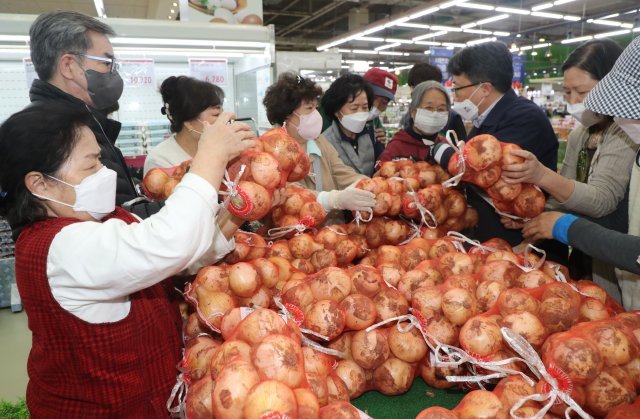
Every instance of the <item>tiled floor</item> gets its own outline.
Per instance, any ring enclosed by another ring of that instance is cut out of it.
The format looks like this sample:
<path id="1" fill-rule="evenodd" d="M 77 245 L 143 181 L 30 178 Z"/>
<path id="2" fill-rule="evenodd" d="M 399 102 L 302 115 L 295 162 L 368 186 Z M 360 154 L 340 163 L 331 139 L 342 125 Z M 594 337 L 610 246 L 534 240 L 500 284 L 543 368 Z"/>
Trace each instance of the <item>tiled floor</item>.
<path id="1" fill-rule="evenodd" d="M 10 309 L 3 307 L 0 311 L 0 400 L 16 401 L 19 397 L 24 397 L 28 379 L 26 367 L 27 359 L 31 345 L 31 334 L 27 326 L 27 317 L 24 311 L 19 313 L 12 313 Z"/>

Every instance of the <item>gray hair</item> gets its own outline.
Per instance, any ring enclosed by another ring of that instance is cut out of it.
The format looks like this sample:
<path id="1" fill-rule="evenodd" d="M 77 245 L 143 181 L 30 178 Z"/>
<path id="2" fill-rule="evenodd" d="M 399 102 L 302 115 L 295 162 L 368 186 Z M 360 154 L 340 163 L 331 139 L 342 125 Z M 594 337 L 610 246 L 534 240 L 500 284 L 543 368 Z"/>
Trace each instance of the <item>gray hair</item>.
<path id="1" fill-rule="evenodd" d="M 40 14 L 32 24 L 29 31 L 30 39 L 31 59 L 39 78 L 44 81 L 48 81 L 52 78 L 56 64 L 62 55 L 70 52 L 83 53 L 93 46 L 87 32 L 92 31 L 109 36 L 114 36 L 115 32 L 110 26 L 92 17 L 73 11 L 58 10 Z"/>
<path id="2" fill-rule="evenodd" d="M 446 96 L 447 111 L 450 112 L 451 106 L 450 95 L 448 91 L 439 81 L 429 80 L 420 83 L 415 86 L 411 94 L 411 101 L 409 105 L 409 108 L 401 122 L 404 129 L 407 130 L 411 128 L 413 124 L 413 120 L 411 117 L 411 111 L 418 109 L 425 93 L 434 89 L 440 90 Z"/>

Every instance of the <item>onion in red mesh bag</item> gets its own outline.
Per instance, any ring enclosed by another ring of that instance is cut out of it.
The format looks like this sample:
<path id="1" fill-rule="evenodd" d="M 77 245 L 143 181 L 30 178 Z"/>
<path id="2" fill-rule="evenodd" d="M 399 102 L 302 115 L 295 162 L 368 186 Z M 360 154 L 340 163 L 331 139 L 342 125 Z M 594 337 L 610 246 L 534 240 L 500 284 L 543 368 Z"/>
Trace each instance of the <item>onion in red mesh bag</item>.
<path id="1" fill-rule="evenodd" d="M 488 134 L 482 134 L 471 138 L 465 144 L 463 153 L 468 166 L 477 171 L 483 170 L 494 164 L 500 162 L 502 158 L 502 150 L 500 141 L 493 136 Z"/>
<path id="2" fill-rule="evenodd" d="M 270 334 L 254 347 L 253 352 L 253 361 L 262 379 L 275 379 L 285 384 L 291 388 L 295 388 L 301 386 L 305 378 L 303 354 L 299 343 L 286 335 L 276 334 Z"/>
<path id="3" fill-rule="evenodd" d="M 247 221 L 253 221 L 261 219 L 268 213 L 271 208 L 271 193 L 264 187 L 254 182 L 244 181 L 240 181 L 237 187 L 237 195 L 232 197 L 227 208 L 234 216 Z"/>
<path id="4" fill-rule="evenodd" d="M 320 415 L 319 419 L 360 419 L 361 417 L 358 410 L 352 405 L 347 401 L 335 401 L 325 406 L 320 409 Z"/>
<path id="5" fill-rule="evenodd" d="M 375 369 L 373 379 L 373 385 L 376 390 L 385 395 L 398 395 L 407 392 L 412 384 L 415 372 L 415 367 L 408 363 L 394 357 L 390 357 L 381 365 Z"/>
<path id="6" fill-rule="evenodd" d="M 189 388 L 186 400 L 186 414 L 188 418 L 194 418 L 201 419 L 213 417 L 212 395 L 213 383 L 211 376 L 207 375 L 201 379 L 192 384 Z"/>
<path id="7" fill-rule="evenodd" d="M 343 359 L 339 361 L 336 366 L 334 372 L 343 382 L 348 390 L 350 400 L 358 397 L 367 390 L 367 383 L 364 369 L 352 360 Z"/>
<path id="8" fill-rule="evenodd" d="M 211 360 L 215 352 L 220 346 L 221 343 L 208 336 L 199 336 L 189 341 L 185 348 L 184 361 L 185 366 L 189 368 L 189 375 L 192 380 L 199 380 L 210 373 L 209 372 Z"/>
<path id="9" fill-rule="evenodd" d="M 369 332 L 362 330 L 355 333 L 351 340 L 351 354 L 355 362 L 362 367 L 369 370 L 377 368 L 385 362 L 390 357 L 390 351 L 387 336 L 384 330 L 379 329 L 375 329 Z"/>
<path id="10" fill-rule="evenodd" d="M 270 380 L 261 382 L 257 385 L 248 393 L 243 413 L 245 419 L 261 419 L 270 415 L 279 415 L 279 417 L 289 417 L 293 418 L 297 417 L 297 402 L 293 390 L 283 383 L 276 380 Z"/>
<path id="11" fill-rule="evenodd" d="M 241 359 L 236 359 L 226 365 L 217 378 L 214 385 L 212 394 L 213 406 L 213 412 L 216 417 L 235 418 L 241 419 L 243 416 L 243 411 L 249 391 L 260 382 L 260 378 L 252 363 Z"/>

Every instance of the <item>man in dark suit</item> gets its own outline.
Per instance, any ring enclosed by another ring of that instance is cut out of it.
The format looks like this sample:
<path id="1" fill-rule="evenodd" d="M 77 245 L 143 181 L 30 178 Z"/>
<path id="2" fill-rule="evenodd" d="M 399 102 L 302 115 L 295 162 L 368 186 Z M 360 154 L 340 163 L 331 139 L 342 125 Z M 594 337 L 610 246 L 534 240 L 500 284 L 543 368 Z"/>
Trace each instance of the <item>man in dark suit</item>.
<path id="1" fill-rule="evenodd" d="M 469 134 L 469 138 L 482 134 L 490 134 L 504 142 L 514 143 L 535 154 L 539 161 L 553 170 L 557 170 L 557 158 L 558 142 L 549 120 L 542 110 L 535 104 L 526 98 L 517 96 L 511 87 L 513 75 L 512 56 L 506 45 L 500 42 L 490 42 L 465 48 L 456 54 L 448 64 L 448 70 L 453 79 L 454 109 L 466 120 L 472 121 L 474 127 Z M 480 213 L 480 222 L 474 232 L 477 239 L 484 241 L 496 236 L 507 240 L 513 247 L 523 241 L 521 231 L 507 229 L 500 223 L 500 218 L 493 208 L 469 189 L 468 202 Z M 446 144 L 438 144 L 433 150 L 435 160 L 446 168 L 454 150 Z"/>

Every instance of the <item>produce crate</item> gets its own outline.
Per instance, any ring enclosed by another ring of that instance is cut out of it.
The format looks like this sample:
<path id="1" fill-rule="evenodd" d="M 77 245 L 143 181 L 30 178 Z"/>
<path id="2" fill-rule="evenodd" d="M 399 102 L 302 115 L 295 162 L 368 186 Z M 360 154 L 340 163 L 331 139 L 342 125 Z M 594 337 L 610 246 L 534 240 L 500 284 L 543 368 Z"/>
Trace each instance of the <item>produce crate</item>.
<path id="1" fill-rule="evenodd" d="M 3 259 L 0 259 L 0 308 L 10 307 L 11 303 L 12 285 L 15 286 L 15 258 L 7 258 Z"/>

